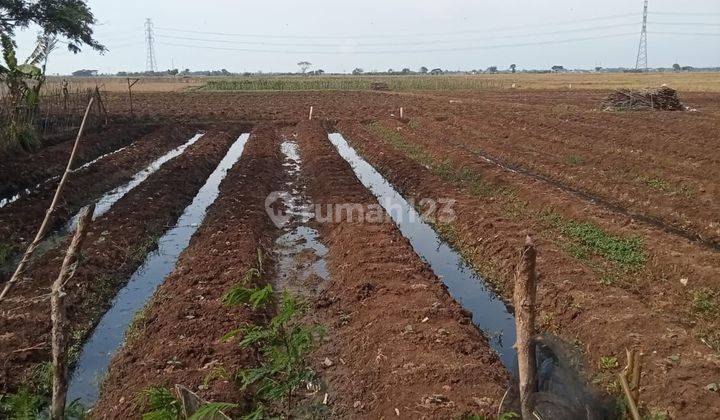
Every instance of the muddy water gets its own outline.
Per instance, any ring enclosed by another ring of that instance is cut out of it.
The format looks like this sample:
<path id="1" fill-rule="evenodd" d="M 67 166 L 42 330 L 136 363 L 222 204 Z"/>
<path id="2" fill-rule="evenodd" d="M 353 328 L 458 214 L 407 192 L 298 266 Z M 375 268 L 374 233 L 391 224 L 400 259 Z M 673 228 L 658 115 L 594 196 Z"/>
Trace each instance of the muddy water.
<path id="1" fill-rule="evenodd" d="M 318 240 L 319 232 L 307 224 L 314 216 L 312 205 L 305 195 L 305 188 L 299 181 L 301 159 L 298 146 L 294 138 L 283 142 L 280 149 L 285 156 L 284 168 L 289 177 L 285 191 L 280 192 L 280 197 L 284 203 L 286 219 L 274 221 L 285 232 L 276 241 L 277 273 L 276 284 L 278 288 L 288 288 L 294 292 L 300 291 L 298 285 L 306 283 L 314 275 L 323 280 L 328 280 L 328 273 L 324 257 L 329 250 Z"/>
<path id="2" fill-rule="evenodd" d="M 148 254 L 143 264 L 131 277 L 126 287 L 118 293 L 111 307 L 100 321 L 89 340 L 85 343 L 76 367 L 73 373 L 68 394 L 68 402 L 79 398 L 84 405 L 92 405 L 98 397 L 99 385 L 108 367 L 113 354 L 122 346 L 127 329 L 136 313 L 141 310 L 164 279 L 172 272 L 181 253 L 189 245 L 190 239 L 204 219 L 207 209 L 219 195 L 219 186 L 228 170 L 240 159 L 250 134 L 243 134 L 236 141 L 178 220 L 175 226 L 161 237 L 158 243 L 158 249 Z"/>
<path id="3" fill-rule="evenodd" d="M 464 308 L 472 313 L 473 321 L 488 337 L 491 347 L 495 350 L 506 367 L 513 375 L 517 374 L 517 355 L 513 347 L 516 339 L 514 318 L 505 305 L 490 289 L 484 279 L 473 270 L 463 258 L 442 239 L 429 224 L 425 223 L 414 207 L 409 204 L 378 171 L 361 157 L 357 153 L 339 133 L 329 134 L 329 139 L 343 158 L 350 164 L 359 180 L 372 194 L 376 196 L 383 207 L 390 215 L 404 236 L 409 239 L 414 249 L 430 266 L 434 272 L 448 288 L 449 292 Z M 428 197 L 436 200 L 443 197 Z"/>

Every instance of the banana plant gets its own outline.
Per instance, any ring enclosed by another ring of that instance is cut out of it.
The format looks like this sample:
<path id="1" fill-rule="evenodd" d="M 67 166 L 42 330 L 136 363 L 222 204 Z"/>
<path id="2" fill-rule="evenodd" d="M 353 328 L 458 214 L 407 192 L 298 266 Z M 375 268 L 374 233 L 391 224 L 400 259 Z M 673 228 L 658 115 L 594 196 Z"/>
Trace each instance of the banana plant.
<path id="1" fill-rule="evenodd" d="M 40 36 L 33 52 L 22 64 L 18 63 L 14 41 L 3 32 L 0 36 L 4 65 L 0 64 L 0 78 L 4 83 L 7 89 L 9 117 L 3 134 L 6 142 L 5 146 L 11 148 L 16 145 L 26 150 L 30 150 L 37 146 L 38 140 L 32 122 L 33 117 L 36 113 L 39 102 L 40 91 L 45 80 L 44 69 L 44 64 L 40 68 L 40 63 L 45 61 L 50 51 L 54 49 L 56 40 L 48 36 Z"/>

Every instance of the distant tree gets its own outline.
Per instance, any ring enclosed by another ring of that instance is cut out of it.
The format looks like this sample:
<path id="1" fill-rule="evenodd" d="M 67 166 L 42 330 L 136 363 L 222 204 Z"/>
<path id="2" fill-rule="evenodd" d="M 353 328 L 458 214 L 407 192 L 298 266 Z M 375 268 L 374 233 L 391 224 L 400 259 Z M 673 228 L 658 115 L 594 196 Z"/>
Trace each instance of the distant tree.
<path id="1" fill-rule="evenodd" d="M 355 68 L 352 72 L 353 75 L 362 75 L 364 72 L 365 71 L 361 68 Z"/>
<path id="2" fill-rule="evenodd" d="M 498 72 L 498 67 L 496 66 L 491 66 L 487 68 L 487 72 L 489 73 L 493 73 L 493 74 Z"/>
<path id="3" fill-rule="evenodd" d="M 430 71 L 431 76 L 432 75 L 440 75 L 444 74 L 444 72 L 443 70 L 439 68 L 436 68 Z"/>
<path id="4" fill-rule="evenodd" d="M 595 69 L 596 72 L 601 72 L 599 71 L 603 70 L 603 68 L 599 66 L 596 66 Z"/>
<path id="5" fill-rule="evenodd" d="M 93 77 L 97 76 L 99 70 L 82 69 L 72 72 L 72 76 L 81 77 Z"/>
<path id="6" fill-rule="evenodd" d="M 312 65 L 313 64 L 307 61 L 302 61 L 296 64 L 300 67 L 300 69 L 302 74 L 305 74 L 307 71 Z"/>
<path id="7" fill-rule="evenodd" d="M 427 67 L 423 66 L 419 69 L 419 72 L 422 74 L 426 74 L 430 71 L 429 70 Z"/>
<path id="8" fill-rule="evenodd" d="M 681 70 L 684 71 L 693 71 L 694 69 L 694 67 L 690 66 L 685 66 L 681 67 Z"/>
<path id="9" fill-rule="evenodd" d="M 179 74 L 179 70 L 177 69 L 172 69 L 167 71 L 169 75 L 173 76 L 177 76 Z"/>
<path id="10" fill-rule="evenodd" d="M 388 69 L 387 73 L 389 74 L 393 74 L 395 73 L 394 69 L 390 68 L 391 69 Z"/>
<path id="11" fill-rule="evenodd" d="M 412 71 L 408 68 L 403 68 L 402 70 L 402 74 L 407 75 L 412 73 Z"/>
<path id="12" fill-rule="evenodd" d="M 680 64 L 676 63 L 672 65 L 673 69 L 673 70 L 677 72 L 681 71 L 682 68 Z"/>
<path id="13" fill-rule="evenodd" d="M 564 66 L 559 65 L 555 65 L 551 67 L 551 69 L 552 71 L 557 73 L 558 72 L 564 72 L 565 70 Z"/>
<path id="14" fill-rule="evenodd" d="M 511 64 L 510 67 L 510 69 L 513 74 L 516 73 L 516 66 L 517 68 L 516 64 Z"/>
<path id="15" fill-rule="evenodd" d="M 184 75 L 188 75 L 192 72 L 187 68 L 183 70 L 182 73 Z"/>

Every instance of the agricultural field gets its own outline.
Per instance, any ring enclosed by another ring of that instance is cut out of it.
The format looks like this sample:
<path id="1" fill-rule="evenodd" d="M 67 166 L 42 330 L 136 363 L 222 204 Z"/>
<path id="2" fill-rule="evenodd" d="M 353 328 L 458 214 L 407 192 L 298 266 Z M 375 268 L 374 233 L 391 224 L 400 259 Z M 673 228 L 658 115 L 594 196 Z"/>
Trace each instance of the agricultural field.
<path id="1" fill-rule="evenodd" d="M 199 405 L 209 416 L 309 418 L 513 418 L 518 369 L 513 291 L 527 235 L 537 251 L 537 313 L 539 372 L 543 386 L 537 405 L 550 418 L 625 418 L 629 416 L 619 375 L 627 363 L 626 349 L 640 351 L 639 410 L 648 419 L 720 419 L 720 148 L 720 77 L 712 74 L 597 75 L 501 75 L 477 77 L 321 77 L 143 80 L 136 87 L 131 115 L 126 79 L 82 80 L 83 88 L 100 86 L 108 119 L 85 133 L 47 233 L 20 280 L 0 304 L 0 417 L 45 409 L 50 390 L 52 320 L 47 299 L 83 207 L 95 203 L 94 214 L 74 275 L 65 283 L 71 374 L 68 399 L 77 413 L 91 407 L 90 418 L 180 418 L 182 410 Z M 4 286 L 41 224 L 76 140 L 71 134 L 47 139 L 37 151 L 0 156 L 0 286 Z M 688 111 L 607 111 L 600 105 L 611 89 L 665 85 L 676 88 Z M 387 83 L 388 91 L 370 90 L 373 81 Z"/>

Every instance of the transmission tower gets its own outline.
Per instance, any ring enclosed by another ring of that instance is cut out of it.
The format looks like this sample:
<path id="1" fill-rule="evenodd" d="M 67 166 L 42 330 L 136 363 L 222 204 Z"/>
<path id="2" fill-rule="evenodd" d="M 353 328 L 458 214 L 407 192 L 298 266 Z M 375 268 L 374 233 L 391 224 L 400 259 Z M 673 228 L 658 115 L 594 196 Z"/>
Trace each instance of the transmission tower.
<path id="1" fill-rule="evenodd" d="M 647 28 L 648 6 L 648 0 L 644 0 L 644 4 L 643 21 L 642 27 L 639 47 L 636 64 L 636 70 L 648 71 L 647 48 Z"/>
<path id="2" fill-rule="evenodd" d="M 145 24 L 146 40 L 147 46 L 146 71 L 151 72 L 155 72 L 156 68 L 156 61 L 155 56 L 154 43 L 153 24 L 151 19 L 147 17 Z"/>

